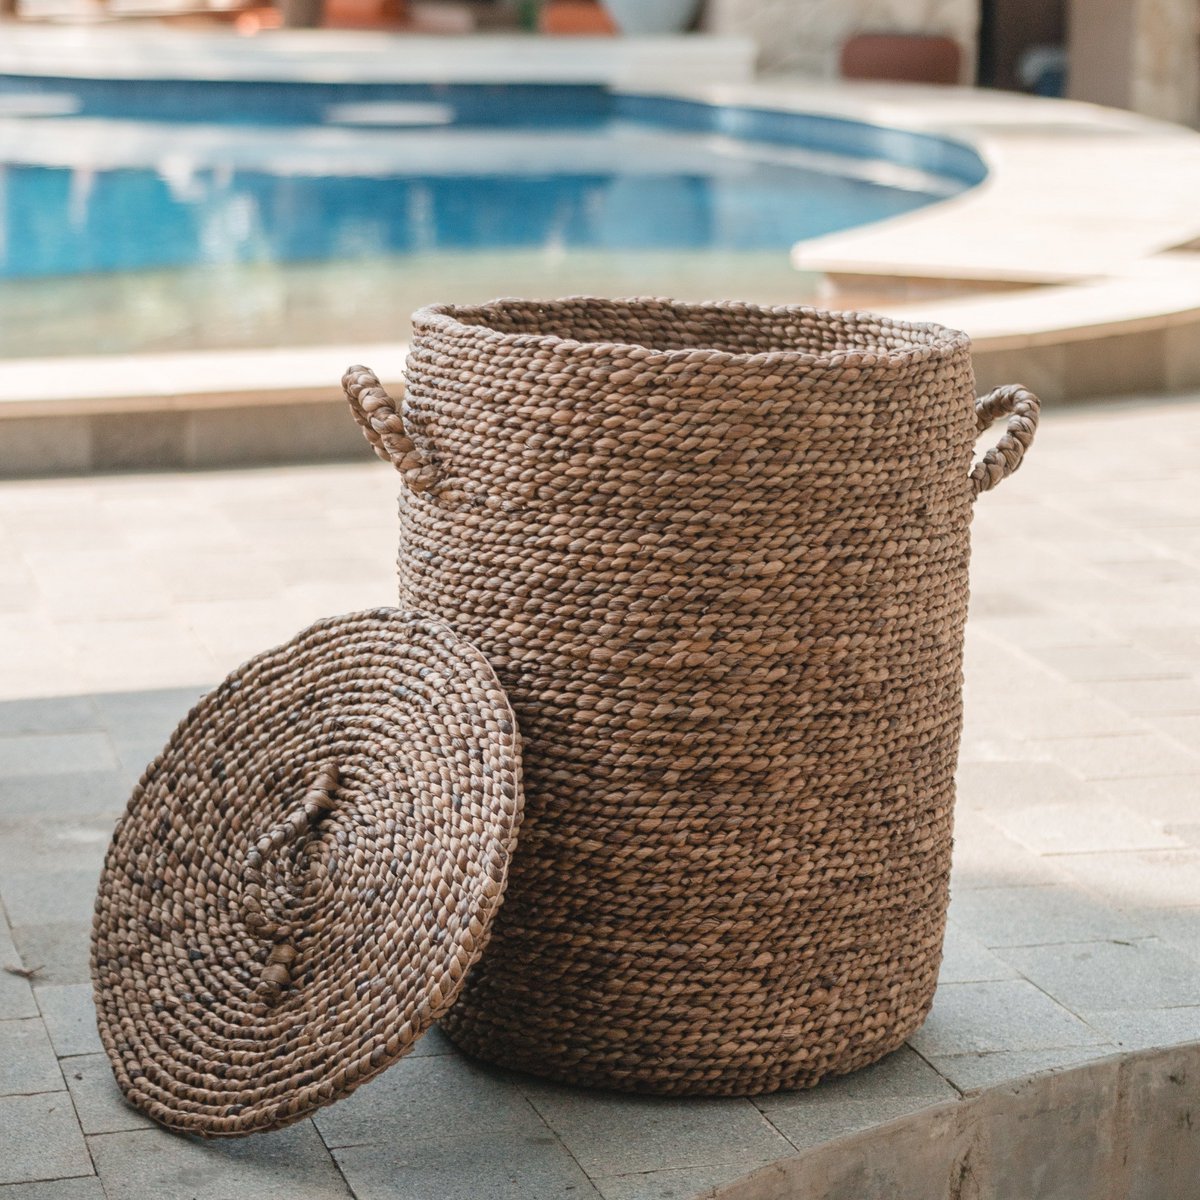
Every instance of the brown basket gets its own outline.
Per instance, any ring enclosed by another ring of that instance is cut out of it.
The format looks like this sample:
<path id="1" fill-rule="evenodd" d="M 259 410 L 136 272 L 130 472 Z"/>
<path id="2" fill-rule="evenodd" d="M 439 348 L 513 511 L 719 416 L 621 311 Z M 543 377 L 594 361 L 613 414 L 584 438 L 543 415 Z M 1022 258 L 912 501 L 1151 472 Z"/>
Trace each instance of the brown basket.
<path id="1" fill-rule="evenodd" d="M 946 912 L 972 500 L 1017 467 L 1037 425 L 1037 398 L 1013 385 L 975 404 L 968 337 L 948 329 L 810 309 L 577 298 L 550 303 L 502 301 L 476 308 L 429 307 L 416 314 L 404 406 L 394 404 L 365 367 L 351 368 L 344 383 L 356 415 L 379 452 L 402 470 L 400 602 L 440 616 L 487 655 L 511 699 L 523 733 L 526 817 L 492 940 L 443 1027 L 475 1056 L 566 1081 L 667 1093 L 747 1094 L 800 1086 L 868 1064 L 897 1047 L 922 1023 L 935 990 Z M 975 436 L 1001 414 L 1009 421 L 1000 443 L 972 468 Z"/>

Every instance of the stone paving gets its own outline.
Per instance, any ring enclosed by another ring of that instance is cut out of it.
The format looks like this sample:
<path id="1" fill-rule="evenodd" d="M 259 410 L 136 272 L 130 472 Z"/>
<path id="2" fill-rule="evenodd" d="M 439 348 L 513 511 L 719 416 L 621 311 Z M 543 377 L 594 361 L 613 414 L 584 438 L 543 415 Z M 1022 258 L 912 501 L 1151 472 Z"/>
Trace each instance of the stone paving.
<path id="1" fill-rule="evenodd" d="M 287 1130 L 235 1143 L 204 1143 L 166 1134 L 120 1103 L 94 1030 L 87 974 L 88 917 L 106 840 L 133 781 L 193 699 L 239 661 L 325 614 L 391 602 L 396 476 L 380 463 L 229 472 L 24 481 L 0 485 L 0 899 L 0 966 L 24 967 L 30 979 L 0 970 L 0 1200 L 249 1200 L 286 1195 L 301 1200 L 456 1200 L 462 1198 L 685 1200 L 803 1148 L 1003 1080 L 1136 1048 L 1200 1039 L 1200 450 L 1200 396 L 1051 412 L 1022 473 L 978 503 L 952 919 L 933 1015 L 909 1046 L 876 1067 L 808 1092 L 737 1101 L 669 1101 L 578 1091 L 475 1066 L 433 1032 L 411 1057 L 340 1105 Z"/>

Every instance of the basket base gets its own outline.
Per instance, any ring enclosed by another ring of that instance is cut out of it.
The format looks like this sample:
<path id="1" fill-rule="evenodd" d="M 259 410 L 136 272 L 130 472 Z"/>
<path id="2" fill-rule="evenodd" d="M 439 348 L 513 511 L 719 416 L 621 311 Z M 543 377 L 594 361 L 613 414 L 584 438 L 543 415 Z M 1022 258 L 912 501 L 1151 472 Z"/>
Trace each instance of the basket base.
<path id="1" fill-rule="evenodd" d="M 496 1032 L 456 1018 L 453 1009 L 441 1021 L 440 1028 L 459 1050 L 478 1061 L 564 1085 L 640 1094 L 682 1097 L 745 1097 L 816 1087 L 821 1081 L 866 1068 L 900 1049 L 924 1023 L 932 1006 L 932 993 L 908 1021 L 890 1028 L 885 1037 L 847 1047 L 835 1060 L 820 1050 L 810 1056 L 821 1064 L 815 1067 L 792 1058 L 767 1058 L 760 1053 L 734 1054 L 719 1061 L 683 1062 L 680 1058 L 602 1063 L 585 1053 L 573 1053 L 568 1046 L 551 1047 L 498 1036 Z"/>

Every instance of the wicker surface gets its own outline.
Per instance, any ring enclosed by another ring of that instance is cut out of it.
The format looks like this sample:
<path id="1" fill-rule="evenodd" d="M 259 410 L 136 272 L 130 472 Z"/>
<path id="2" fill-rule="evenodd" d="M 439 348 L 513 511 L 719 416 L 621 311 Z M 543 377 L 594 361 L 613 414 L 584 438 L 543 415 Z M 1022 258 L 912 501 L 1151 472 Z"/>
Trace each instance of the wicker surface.
<path id="1" fill-rule="evenodd" d="M 399 564 L 401 602 L 436 613 L 485 651 L 515 705 L 525 741 L 526 820 L 494 940 L 443 1026 L 471 1054 L 562 1080 L 668 1093 L 748 1094 L 802 1085 L 870 1063 L 901 1044 L 928 1012 L 940 961 L 947 898 L 972 498 L 1017 467 L 1036 425 L 1037 400 L 1018 386 L 976 404 L 966 335 L 859 314 L 578 298 L 545 304 L 505 301 L 473 309 L 428 308 L 417 314 L 402 412 L 365 367 L 350 368 L 344 386 L 370 441 L 404 473 Z M 976 429 L 1009 414 L 1001 443 L 972 469 Z"/>
<path id="2" fill-rule="evenodd" d="M 517 739 L 511 711 L 483 657 L 436 621 L 382 609 L 319 622 L 288 644 L 249 661 L 193 709 L 139 783 L 116 833 L 103 871 L 94 924 L 92 968 L 100 1033 L 122 1091 L 133 1104 L 170 1128 L 213 1136 L 235 1136 L 284 1125 L 353 1090 L 403 1055 L 455 999 L 467 970 L 481 953 L 500 899 L 521 813 Z"/>

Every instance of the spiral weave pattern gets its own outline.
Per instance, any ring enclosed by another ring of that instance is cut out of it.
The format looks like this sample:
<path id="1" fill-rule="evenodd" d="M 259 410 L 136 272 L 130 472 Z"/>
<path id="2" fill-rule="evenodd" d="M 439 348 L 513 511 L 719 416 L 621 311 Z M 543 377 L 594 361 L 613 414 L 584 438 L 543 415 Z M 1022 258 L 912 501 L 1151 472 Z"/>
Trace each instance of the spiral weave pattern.
<path id="1" fill-rule="evenodd" d="M 130 1102 L 169 1128 L 212 1136 L 235 1136 L 285 1125 L 353 1090 L 403 1055 L 454 1000 L 484 945 L 501 897 L 521 815 L 518 741 L 511 709 L 484 658 L 441 623 L 382 608 L 318 622 L 288 644 L 250 660 L 192 710 L 142 778 L 114 835 L 102 876 L 94 919 L 92 966 L 99 1030 L 121 1088 Z"/>
<path id="2" fill-rule="evenodd" d="M 493 941 L 443 1025 L 459 1046 L 482 1058 L 566 1081 L 664 1093 L 749 1094 L 805 1085 L 867 1064 L 898 1047 L 925 1019 L 938 973 L 947 900 L 972 497 L 1018 464 L 1037 418 L 1036 400 L 1020 387 L 986 405 L 980 423 L 1021 406 L 1019 431 L 971 478 L 977 423 L 968 338 L 951 330 L 811 309 L 576 298 L 550 303 L 503 301 L 475 308 L 430 307 L 416 314 L 404 405 L 398 408 L 366 368 L 350 368 L 344 386 L 369 439 L 401 469 L 400 600 L 443 618 L 484 650 L 511 698 L 524 735 L 525 823 Z"/>

